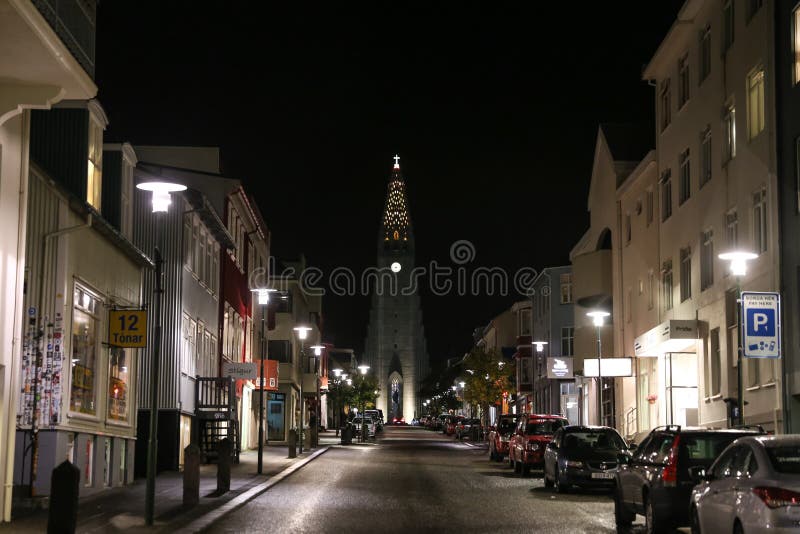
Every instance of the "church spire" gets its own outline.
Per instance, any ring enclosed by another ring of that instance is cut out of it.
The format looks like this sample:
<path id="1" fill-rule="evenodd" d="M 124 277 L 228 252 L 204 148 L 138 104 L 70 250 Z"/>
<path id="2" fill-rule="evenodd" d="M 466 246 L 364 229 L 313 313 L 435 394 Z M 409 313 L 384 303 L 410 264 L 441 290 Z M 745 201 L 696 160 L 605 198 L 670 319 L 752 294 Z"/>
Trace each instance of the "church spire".
<path id="1" fill-rule="evenodd" d="M 408 205 L 405 190 L 405 183 L 400 168 L 399 161 L 400 157 L 396 154 L 389 183 L 382 224 L 382 237 L 386 246 L 390 248 L 400 248 L 404 249 L 408 247 L 408 243 L 411 238 L 411 225 L 408 210 Z"/>

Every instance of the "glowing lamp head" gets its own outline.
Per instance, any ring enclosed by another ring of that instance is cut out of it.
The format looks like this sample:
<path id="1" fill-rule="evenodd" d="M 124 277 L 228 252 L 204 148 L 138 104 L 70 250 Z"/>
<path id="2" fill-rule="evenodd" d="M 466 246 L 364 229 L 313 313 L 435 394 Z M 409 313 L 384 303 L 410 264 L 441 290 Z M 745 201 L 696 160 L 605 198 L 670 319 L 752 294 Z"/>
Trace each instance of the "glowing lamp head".
<path id="1" fill-rule="evenodd" d="M 465 383 L 466 382 L 462 381 L 460 383 L 459 381 L 459 386 L 463 389 L 465 387 Z"/>
<path id="2" fill-rule="evenodd" d="M 258 301 L 258 305 L 265 306 L 269 304 L 269 294 L 277 290 L 266 288 L 258 288 L 251 291 L 256 294 Z"/>
<path id="3" fill-rule="evenodd" d="M 591 317 L 595 326 L 599 327 L 603 326 L 606 317 L 610 316 L 609 312 L 598 310 L 587 312 L 587 316 Z"/>
<path id="4" fill-rule="evenodd" d="M 346 381 L 349 386 L 353 385 L 352 384 L 352 379 L 348 378 L 347 377 Z"/>
<path id="5" fill-rule="evenodd" d="M 310 347 L 310 348 L 314 350 L 314 355 L 316 356 L 320 356 L 322 352 L 322 351 L 325 347 L 321 345 L 314 345 Z"/>
<path id="6" fill-rule="evenodd" d="M 333 369 L 332 371 L 336 377 L 341 377 L 343 370 L 339 368 L 335 368 L 337 369 Z"/>
<path id="7" fill-rule="evenodd" d="M 718 255 L 719 259 L 730 262 L 730 267 L 731 273 L 735 276 L 745 276 L 747 271 L 747 261 L 755 259 L 759 256 L 754 253 L 746 251 L 732 251 L 730 252 L 722 253 Z"/>
<path id="8" fill-rule="evenodd" d="M 307 326 L 298 326 L 293 328 L 294 331 L 297 332 L 297 335 L 300 340 L 305 340 L 308 336 L 308 332 L 313 329 L 312 328 Z"/>
<path id="9" fill-rule="evenodd" d="M 371 367 L 365 364 L 361 364 L 363 365 L 359 365 L 358 368 L 360 372 L 362 375 L 366 375 L 367 372 L 370 368 Z"/>
<path id="10" fill-rule="evenodd" d="M 139 183 L 136 187 L 141 190 L 150 191 L 152 194 L 152 213 L 167 212 L 171 202 L 170 193 L 184 191 L 187 187 L 180 184 L 168 182 L 153 181 Z"/>
<path id="11" fill-rule="evenodd" d="M 548 344 L 548 342 L 544 341 L 535 341 L 531 344 L 535 345 L 537 353 L 538 352 L 543 352 L 544 346 Z"/>
<path id="12" fill-rule="evenodd" d="M 457 386 L 453 385 L 455 386 L 452 386 L 452 390 L 455 391 L 457 391 Z"/>

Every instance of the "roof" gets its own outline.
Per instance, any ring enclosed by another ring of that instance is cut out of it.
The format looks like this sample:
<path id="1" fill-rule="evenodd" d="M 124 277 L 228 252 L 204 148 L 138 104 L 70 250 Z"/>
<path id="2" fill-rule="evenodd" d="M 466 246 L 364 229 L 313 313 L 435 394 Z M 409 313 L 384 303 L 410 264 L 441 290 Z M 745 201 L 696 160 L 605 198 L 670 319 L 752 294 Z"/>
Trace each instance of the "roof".
<path id="1" fill-rule="evenodd" d="M 654 147 L 654 127 L 647 123 L 603 123 L 599 126 L 605 138 L 613 159 L 617 161 L 625 161 L 640 162 Z"/>

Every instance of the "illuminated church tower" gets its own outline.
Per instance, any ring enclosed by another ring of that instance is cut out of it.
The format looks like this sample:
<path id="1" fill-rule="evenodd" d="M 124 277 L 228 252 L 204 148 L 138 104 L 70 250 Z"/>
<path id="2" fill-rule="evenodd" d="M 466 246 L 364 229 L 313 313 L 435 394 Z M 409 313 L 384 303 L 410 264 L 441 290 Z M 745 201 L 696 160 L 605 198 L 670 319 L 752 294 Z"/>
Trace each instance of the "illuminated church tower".
<path id="1" fill-rule="evenodd" d="M 421 404 L 418 394 L 421 381 L 428 374 L 428 358 L 418 291 L 410 282 L 415 260 L 414 236 L 409 215 L 404 181 L 400 168 L 399 157 L 395 156 L 395 161 L 388 185 L 388 190 L 378 238 L 377 266 L 378 270 L 377 282 L 373 285 L 370 317 L 365 346 L 365 355 L 379 383 L 380 391 L 376 406 L 383 411 L 387 421 L 402 417 L 408 422 L 419 415 Z"/>

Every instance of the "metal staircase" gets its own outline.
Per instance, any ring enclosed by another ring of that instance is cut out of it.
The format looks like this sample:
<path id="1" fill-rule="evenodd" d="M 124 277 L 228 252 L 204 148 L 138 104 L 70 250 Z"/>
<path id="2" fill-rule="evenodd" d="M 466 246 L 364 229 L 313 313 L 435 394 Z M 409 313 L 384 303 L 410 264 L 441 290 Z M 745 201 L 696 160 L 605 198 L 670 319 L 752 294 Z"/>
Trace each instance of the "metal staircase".
<path id="1" fill-rule="evenodd" d="M 198 444 L 204 456 L 206 462 L 216 462 L 218 458 L 218 445 L 221 439 L 228 438 L 232 443 L 232 458 L 234 463 L 239 463 L 240 446 L 239 423 L 237 417 L 235 381 L 229 377 L 196 377 L 196 411 L 198 427 Z"/>

